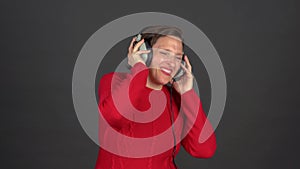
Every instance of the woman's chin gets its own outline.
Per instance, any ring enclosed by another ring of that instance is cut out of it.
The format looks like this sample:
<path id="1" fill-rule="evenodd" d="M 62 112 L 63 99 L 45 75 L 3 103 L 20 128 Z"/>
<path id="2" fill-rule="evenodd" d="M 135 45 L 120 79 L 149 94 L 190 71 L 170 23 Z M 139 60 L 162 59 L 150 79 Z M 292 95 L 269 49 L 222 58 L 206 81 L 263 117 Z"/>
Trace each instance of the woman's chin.
<path id="1" fill-rule="evenodd" d="M 171 81 L 172 77 L 169 75 L 167 75 L 163 73 L 159 70 L 151 77 L 155 77 L 151 79 L 153 79 L 153 82 L 157 83 L 155 84 L 165 85 L 169 83 Z"/>
<path id="2" fill-rule="evenodd" d="M 161 84 L 164 85 L 168 84 L 171 80 L 170 76 L 169 78 L 165 78 L 161 79 Z"/>

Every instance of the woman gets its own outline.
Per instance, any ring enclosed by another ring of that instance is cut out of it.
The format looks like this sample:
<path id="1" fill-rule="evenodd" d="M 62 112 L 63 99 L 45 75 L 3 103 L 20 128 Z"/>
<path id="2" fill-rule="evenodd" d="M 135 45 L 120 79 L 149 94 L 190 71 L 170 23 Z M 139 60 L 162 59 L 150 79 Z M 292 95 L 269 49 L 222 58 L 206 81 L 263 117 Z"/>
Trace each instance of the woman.
<path id="1" fill-rule="evenodd" d="M 113 140 L 108 136 L 112 133 L 101 123 L 99 124 L 101 136 L 99 136 L 101 144 L 110 144 L 116 151 L 107 150 L 100 146 L 96 165 L 95 169 L 173 169 L 177 168 L 174 159 L 179 150 L 181 144 L 188 153 L 197 158 L 208 158 L 212 157 L 216 149 L 216 140 L 213 132 L 204 143 L 198 141 L 201 131 L 206 119 L 200 99 L 193 89 L 193 82 L 192 67 L 187 56 L 183 52 L 184 45 L 181 31 L 178 28 L 166 26 L 151 26 L 144 28 L 141 32 L 141 40 L 137 42 L 137 37 L 133 38 L 128 49 L 128 63 L 131 67 L 131 73 L 118 73 L 114 72 L 103 76 L 100 81 L 99 92 L 99 109 L 105 119 L 114 130 L 124 135 L 134 138 L 154 138 L 150 144 L 140 145 L 130 145 L 122 137 L 117 137 Z M 157 140 L 155 136 L 163 134 L 168 128 L 172 128 L 173 136 L 168 135 L 163 139 Z M 146 43 L 153 49 L 149 50 L 142 50 L 141 46 Z M 179 70 L 185 72 L 181 77 L 174 79 Z M 144 149 L 152 155 L 144 156 L 140 154 Z M 146 54 L 150 61 L 141 56 Z M 123 153 L 125 152 L 133 152 L 137 154 Z M 185 64 L 181 61 L 184 60 Z"/>

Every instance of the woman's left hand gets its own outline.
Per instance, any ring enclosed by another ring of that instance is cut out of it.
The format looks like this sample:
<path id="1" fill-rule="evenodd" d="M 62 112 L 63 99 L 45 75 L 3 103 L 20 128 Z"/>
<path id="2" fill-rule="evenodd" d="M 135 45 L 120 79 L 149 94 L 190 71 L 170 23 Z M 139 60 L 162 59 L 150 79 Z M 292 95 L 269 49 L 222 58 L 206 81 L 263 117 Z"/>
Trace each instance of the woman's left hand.
<path id="1" fill-rule="evenodd" d="M 185 71 L 184 75 L 177 81 L 175 81 L 173 85 L 174 85 L 175 90 L 181 94 L 181 95 L 190 90 L 193 88 L 193 78 L 194 78 L 192 74 L 192 67 L 187 56 L 188 55 L 185 55 L 184 60 L 186 64 L 186 66 L 185 67 L 182 63 L 181 66 L 181 68 Z"/>

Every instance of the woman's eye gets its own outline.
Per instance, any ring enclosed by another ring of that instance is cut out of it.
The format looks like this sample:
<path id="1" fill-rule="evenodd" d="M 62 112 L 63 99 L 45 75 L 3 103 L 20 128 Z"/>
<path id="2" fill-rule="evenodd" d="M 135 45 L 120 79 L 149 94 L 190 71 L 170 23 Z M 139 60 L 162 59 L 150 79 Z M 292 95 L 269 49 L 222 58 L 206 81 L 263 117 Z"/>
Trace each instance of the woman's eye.
<path id="1" fill-rule="evenodd" d="M 168 55 L 167 54 L 166 52 L 160 52 L 160 54 L 164 55 Z"/>
<path id="2" fill-rule="evenodd" d="M 183 59 L 180 57 L 176 57 L 177 62 L 178 61 L 181 61 Z"/>

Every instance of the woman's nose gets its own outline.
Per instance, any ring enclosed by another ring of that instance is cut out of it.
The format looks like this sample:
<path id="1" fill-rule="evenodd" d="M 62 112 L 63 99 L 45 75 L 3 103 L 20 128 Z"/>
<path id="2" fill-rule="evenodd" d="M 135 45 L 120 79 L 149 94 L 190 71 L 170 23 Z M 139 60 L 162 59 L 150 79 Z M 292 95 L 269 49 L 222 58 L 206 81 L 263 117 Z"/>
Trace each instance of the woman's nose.
<path id="1" fill-rule="evenodd" d="M 175 57 L 167 57 L 163 59 L 166 60 L 164 61 L 172 67 L 172 68 L 176 66 L 174 65 L 177 63 L 175 63 L 176 61 L 177 60 L 173 58 Z"/>

